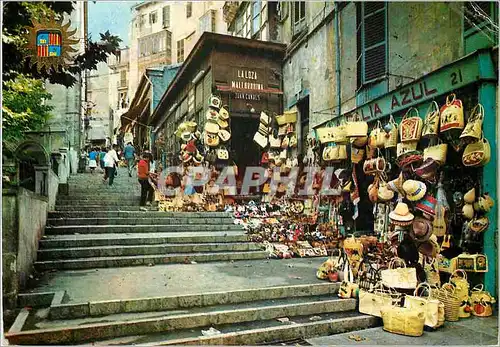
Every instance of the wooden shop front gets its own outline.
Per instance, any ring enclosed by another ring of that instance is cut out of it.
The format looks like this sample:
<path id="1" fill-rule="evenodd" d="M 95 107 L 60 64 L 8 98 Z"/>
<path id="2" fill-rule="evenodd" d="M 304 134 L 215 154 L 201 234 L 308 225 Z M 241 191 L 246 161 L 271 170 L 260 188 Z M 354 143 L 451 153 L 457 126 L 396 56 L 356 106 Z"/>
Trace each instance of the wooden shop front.
<path id="1" fill-rule="evenodd" d="M 179 124 L 185 121 L 195 121 L 202 132 L 206 120 L 205 115 L 209 107 L 208 102 L 211 95 L 220 97 L 223 105 L 227 105 L 230 115 L 231 139 L 227 146 L 230 153 L 230 162 L 234 161 L 242 172 L 246 166 L 259 164 L 261 154 L 259 146 L 253 142 L 253 137 L 258 128 L 260 113 L 264 111 L 270 114 L 282 112 L 282 74 L 281 65 L 285 52 L 286 45 L 205 32 L 195 46 L 160 101 L 151 118 L 150 124 L 153 128 L 154 134 L 162 134 L 161 149 L 157 152 L 166 151 L 167 157 L 173 159 L 169 164 L 175 164 L 175 159 L 180 149 L 180 141 L 173 135 Z"/>

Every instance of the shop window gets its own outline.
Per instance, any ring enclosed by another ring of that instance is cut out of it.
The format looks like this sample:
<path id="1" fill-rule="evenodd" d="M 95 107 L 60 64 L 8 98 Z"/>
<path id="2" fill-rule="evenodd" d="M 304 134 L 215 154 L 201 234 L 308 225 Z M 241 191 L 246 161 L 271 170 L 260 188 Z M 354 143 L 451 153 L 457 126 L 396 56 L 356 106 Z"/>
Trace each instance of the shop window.
<path id="1" fill-rule="evenodd" d="M 162 12 L 162 20 L 163 28 L 167 28 L 170 27 L 170 6 L 164 6 Z"/>
<path id="2" fill-rule="evenodd" d="M 260 29 L 261 21 L 261 9 L 262 3 L 259 1 L 254 1 L 252 4 L 252 34 L 258 33 Z"/>
<path id="3" fill-rule="evenodd" d="M 357 84 L 358 88 L 364 85 L 372 83 L 385 77 L 387 72 L 387 3 L 383 2 L 366 2 L 364 3 L 356 3 L 357 49 Z"/>
<path id="4" fill-rule="evenodd" d="M 184 39 L 177 41 L 177 61 L 178 63 L 182 63 L 184 60 Z"/>
<path id="5" fill-rule="evenodd" d="M 171 60 L 172 54 L 172 34 L 169 30 L 165 31 L 166 41 L 166 48 L 165 46 L 166 56 L 167 56 L 169 61 Z"/>
<path id="6" fill-rule="evenodd" d="M 306 27 L 306 20 L 305 16 L 306 10 L 306 2 L 304 1 L 301 1 L 297 2 L 292 2 L 292 32 L 294 37 L 295 37 L 303 31 Z"/>
<path id="7" fill-rule="evenodd" d="M 186 3 L 186 18 L 190 18 L 192 15 L 192 2 L 190 1 Z"/>
<path id="8" fill-rule="evenodd" d="M 465 55 L 479 49 L 495 46 L 498 41 L 498 2 L 484 2 L 465 2 L 464 4 L 463 15 L 464 41 Z"/>
<path id="9" fill-rule="evenodd" d="M 156 23 L 158 18 L 157 17 L 157 11 L 154 11 L 149 14 L 149 24 L 151 25 Z"/>

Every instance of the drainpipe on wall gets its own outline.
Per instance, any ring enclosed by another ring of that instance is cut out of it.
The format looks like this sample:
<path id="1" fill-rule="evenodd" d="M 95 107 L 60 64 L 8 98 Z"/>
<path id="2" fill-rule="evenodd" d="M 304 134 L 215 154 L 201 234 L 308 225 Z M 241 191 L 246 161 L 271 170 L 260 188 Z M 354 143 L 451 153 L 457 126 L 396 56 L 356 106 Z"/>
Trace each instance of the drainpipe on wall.
<path id="1" fill-rule="evenodd" d="M 151 87 L 151 95 L 152 95 L 151 99 L 150 114 L 154 113 L 153 112 L 152 106 L 153 102 L 154 92 L 153 88 L 153 84 L 149 77 L 147 76 L 147 72 L 144 72 L 144 76 Z M 147 130 L 149 133 L 149 140 L 150 138 L 149 145 L 149 150 L 152 151 L 152 149 L 154 141 L 154 134 L 153 129 L 150 125 L 149 127 L 148 125 Z"/>
<path id="2" fill-rule="evenodd" d="M 340 40 L 339 23 L 340 19 L 339 12 L 339 3 L 335 1 L 335 14 L 334 18 L 335 24 L 335 38 L 336 62 L 336 68 L 337 102 L 337 117 L 341 116 L 341 85 L 340 62 Z"/>

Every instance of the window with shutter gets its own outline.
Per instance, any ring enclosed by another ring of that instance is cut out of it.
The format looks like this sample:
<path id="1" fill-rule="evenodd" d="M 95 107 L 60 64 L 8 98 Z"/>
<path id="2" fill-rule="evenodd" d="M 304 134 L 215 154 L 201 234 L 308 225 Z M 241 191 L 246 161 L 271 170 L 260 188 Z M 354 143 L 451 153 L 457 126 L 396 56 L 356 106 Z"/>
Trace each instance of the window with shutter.
<path id="1" fill-rule="evenodd" d="M 167 30 L 166 33 L 166 55 L 169 59 L 170 61 L 172 58 L 172 34 L 171 32 Z"/>
<path id="2" fill-rule="evenodd" d="M 170 25 L 170 6 L 164 6 L 163 9 L 163 14 L 162 20 L 163 26 L 164 28 L 168 28 Z"/>
<path id="3" fill-rule="evenodd" d="M 292 2 L 292 30 L 293 36 L 296 36 L 302 32 L 306 27 L 305 13 L 306 11 L 306 5 L 305 1 L 299 1 L 297 2 Z"/>
<path id="4" fill-rule="evenodd" d="M 356 3 L 357 38 L 357 76 L 358 88 L 363 85 L 373 82 L 385 76 L 387 72 L 387 53 L 386 49 L 387 39 L 387 3 L 383 2 L 366 2 L 362 3 Z"/>
<path id="5" fill-rule="evenodd" d="M 177 41 L 177 62 L 180 63 L 184 61 L 184 39 Z"/>
<path id="6" fill-rule="evenodd" d="M 192 15 L 192 2 L 190 1 L 186 3 L 186 18 L 190 18 Z"/>

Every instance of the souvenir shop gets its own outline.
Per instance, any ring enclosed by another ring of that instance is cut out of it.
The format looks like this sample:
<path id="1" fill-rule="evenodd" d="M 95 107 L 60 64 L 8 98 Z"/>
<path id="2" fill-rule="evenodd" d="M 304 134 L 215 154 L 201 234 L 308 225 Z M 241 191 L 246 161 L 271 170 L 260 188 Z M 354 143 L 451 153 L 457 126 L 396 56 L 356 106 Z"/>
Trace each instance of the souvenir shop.
<path id="1" fill-rule="evenodd" d="M 349 114 L 316 128 L 317 141 L 314 145 L 323 162 L 338 163 L 350 173 L 349 188 L 336 203 L 332 221 L 352 219 L 359 222 L 340 230 L 339 254 L 329 258 L 317 271 L 317 278 L 341 282 L 339 297 L 359 297 L 359 312 L 383 318 L 384 330 L 412 336 L 422 336 L 424 326 L 435 329 L 448 322 L 472 316 L 491 317 L 497 296 L 496 277 L 496 174 L 496 75 L 490 51 L 478 51 L 354 110 Z M 349 216 L 341 211 L 352 211 Z"/>

